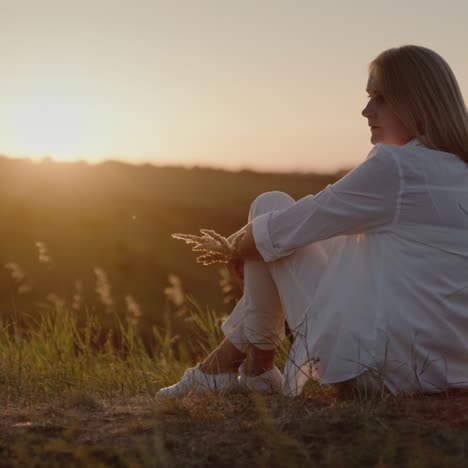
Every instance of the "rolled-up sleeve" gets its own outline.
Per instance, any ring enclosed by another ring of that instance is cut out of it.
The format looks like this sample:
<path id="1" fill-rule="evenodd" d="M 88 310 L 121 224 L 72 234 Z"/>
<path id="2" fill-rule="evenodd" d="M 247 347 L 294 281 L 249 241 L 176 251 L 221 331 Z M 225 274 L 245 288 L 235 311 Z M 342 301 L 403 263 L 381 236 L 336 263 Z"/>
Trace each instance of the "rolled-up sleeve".
<path id="1" fill-rule="evenodd" d="M 393 222 L 397 211 L 401 179 L 397 162 L 392 152 L 386 145 L 378 144 L 371 151 L 365 161 L 337 182 L 329 185 L 317 194 L 304 197 L 288 208 L 263 214 L 252 220 L 252 228 L 256 246 L 266 263 L 288 255 L 296 249 L 311 243 L 340 235 L 351 235 L 373 230 Z"/>

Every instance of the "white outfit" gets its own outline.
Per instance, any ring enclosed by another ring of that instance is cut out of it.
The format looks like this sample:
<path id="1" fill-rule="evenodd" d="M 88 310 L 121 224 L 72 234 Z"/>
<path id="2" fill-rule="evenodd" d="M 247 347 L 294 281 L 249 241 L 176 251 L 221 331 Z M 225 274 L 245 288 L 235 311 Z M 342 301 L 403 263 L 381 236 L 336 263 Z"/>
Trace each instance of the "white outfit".
<path id="1" fill-rule="evenodd" d="M 403 146 L 377 144 L 364 162 L 336 183 L 328 186 L 316 195 L 310 195 L 296 201 L 282 192 L 267 192 L 254 201 L 249 215 L 257 248 L 265 261 L 247 261 L 244 268 L 245 280 L 244 294 L 223 326 L 224 333 L 238 349 L 245 350 L 249 342 L 268 350 L 284 337 L 284 317 L 293 331 L 294 340 L 283 375 L 283 390 L 290 395 L 300 394 L 308 377 L 328 384 L 353 379 L 369 368 L 378 371 L 391 393 L 438 392 L 451 387 L 468 387 L 468 165 L 453 154 L 428 149 L 415 139 Z"/>

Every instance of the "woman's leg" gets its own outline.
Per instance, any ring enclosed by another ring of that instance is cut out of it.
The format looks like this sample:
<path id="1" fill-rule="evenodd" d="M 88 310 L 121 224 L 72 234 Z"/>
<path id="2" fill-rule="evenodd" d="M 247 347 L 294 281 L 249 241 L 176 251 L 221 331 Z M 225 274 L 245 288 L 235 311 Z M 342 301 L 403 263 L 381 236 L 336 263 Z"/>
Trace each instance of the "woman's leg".
<path id="1" fill-rule="evenodd" d="M 207 374 L 220 374 L 230 372 L 236 372 L 239 367 L 246 358 L 246 354 L 233 345 L 226 337 L 216 349 L 211 352 L 200 364 L 200 369 Z"/>
<path id="2" fill-rule="evenodd" d="M 236 372 L 245 359 L 245 373 L 249 376 L 258 376 L 271 369 L 274 363 L 275 348 L 264 350 L 257 347 L 249 343 L 246 354 L 237 349 L 226 337 L 221 343 L 200 365 L 200 369 L 207 374 L 219 374 L 231 372 Z"/>
<path id="3" fill-rule="evenodd" d="M 222 326 L 226 339 L 202 362 L 201 367 L 205 372 L 215 374 L 235 370 L 247 356 L 244 369 L 247 375 L 256 376 L 270 369 L 273 365 L 275 350 L 284 337 L 285 332 L 284 325 L 286 319 L 293 333 L 303 319 L 303 314 L 310 300 L 310 295 L 320 280 L 321 274 L 328 260 L 328 243 L 322 243 L 298 250 L 287 263 L 281 261 L 266 263 L 261 260 L 246 261 L 244 265 L 244 294 L 234 308 L 231 314 Z M 257 197 L 251 205 L 249 212 L 249 221 L 258 216 L 265 213 L 286 208 L 294 204 L 295 200 L 286 193 L 274 191 L 264 193 Z M 299 290 L 298 283 L 295 279 L 296 275 L 307 277 L 308 291 Z M 280 281 L 281 297 L 278 291 L 277 281 Z M 286 268 L 286 274 L 279 274 Z"/>
<path id="4" fill-rule="evenodd" d="M 330 257 L 336 249 L 336 238 L 308 245 L 297 250 L 289 256 L 274 262 L 252 261 L 246 262 L 244 270 L 245 276 L 244 294 L 223 326 L 223 332 L 235 347 L 246 353 L 250 344 L 261 350 L 274 350 L 284 336 L 284 323 L 286 319 L 294 338 L 305 319 L 305 312 L 309 307 L 318 285 L 329 262 Z M 280 192 L 268 192 L 261 195 L 252 203 L 249 215 L 249 220 L 266 212 L 288 208 L 295 201 L 287 194 Z"/>
<path id="5" fill-rule="evenodd" d="M 227 337 L 215 351 L 201 364 L 205 372 L 219 373 L 223 370 L 237 368 L 242 360 L 247 356 L 245 367 L 246 375 L 253 376 L 259 375 L 273 367 L 275 349 L 284 337 L 284 313 L 276 285 L 271 276 L 268 265 L 261 261 L 246 261 L 244 265 L 244 294 L 223 326 L 223 331 Z M 294 203 L 294 199 L 285 193 L 279 192 L 268 192 L 256 198 L 250 207 L 249 216 L 249 221 L 260 214 L 289 207 Z"/>

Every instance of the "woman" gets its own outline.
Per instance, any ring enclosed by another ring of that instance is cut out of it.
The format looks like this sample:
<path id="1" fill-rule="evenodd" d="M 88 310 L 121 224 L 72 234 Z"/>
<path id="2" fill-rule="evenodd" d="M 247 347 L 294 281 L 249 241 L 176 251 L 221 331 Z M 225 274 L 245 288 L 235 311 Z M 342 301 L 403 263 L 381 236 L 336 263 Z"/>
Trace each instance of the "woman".
<path id="1" fill-rule="evenodd" d="M 191 391 L 233 390 L 239 386 L 263 392 L 276 391 L 293 396 L 300 394 L 307 379 L 317 380 L 322 384 L 336 384 L 364 379 L 395 395 L 417 392 L 438 392 L 454 387 L 468 386 L 468 238 L 468 115 L 458 84 L 448 64 L 431 49 L 410 45 L 384 51 L 370 64 L 367 88 L 369 101 L 361 113 L 368 121 L 374 147 L 364 162 L 336 183 L 297 201 L 280 191 L 261 194 L 252 204 L 247 225 L 240 231 L 243 235 L 231 262 L 231 269 L 240 264 L 236 258 L 244 260 L 244 294 L 223 326 L 226 339 L 200 364 L 188 370 L 177 384 L 161 390 L 160 395 L 179 396 Z M 284 335 L 284 319 L 293 332 L 294 340 L 283 374 L 273 365 L 275 350 Z"/>

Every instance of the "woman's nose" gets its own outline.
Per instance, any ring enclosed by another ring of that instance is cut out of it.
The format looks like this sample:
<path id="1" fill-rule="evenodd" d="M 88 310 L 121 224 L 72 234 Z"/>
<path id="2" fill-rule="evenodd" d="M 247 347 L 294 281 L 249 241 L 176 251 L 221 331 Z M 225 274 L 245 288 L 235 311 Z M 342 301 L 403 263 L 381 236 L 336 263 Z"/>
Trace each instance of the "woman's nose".
<path id="1" fill-rule="evenodd" d="M 374 117 L 375 115 L 375 113 L 372 108 L 371 110 L 370 103 L 370 101 L 364 108 L 361 113 L 362 116 L 368 118 L 373 115 Z"/>

